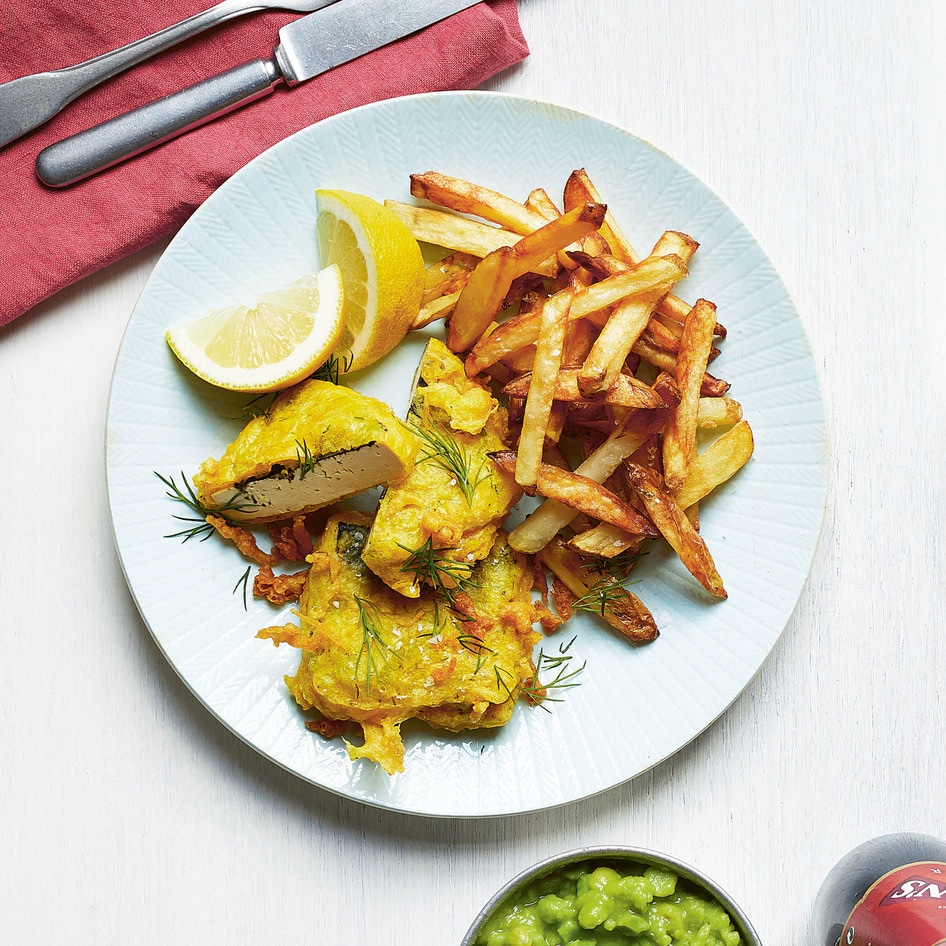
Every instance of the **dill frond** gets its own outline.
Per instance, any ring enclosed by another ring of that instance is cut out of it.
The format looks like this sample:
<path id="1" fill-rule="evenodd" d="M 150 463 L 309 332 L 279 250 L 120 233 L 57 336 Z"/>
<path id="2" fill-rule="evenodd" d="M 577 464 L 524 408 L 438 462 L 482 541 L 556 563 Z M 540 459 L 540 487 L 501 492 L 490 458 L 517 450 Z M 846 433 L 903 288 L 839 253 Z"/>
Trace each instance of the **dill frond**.
<path id="1" fill-rule="evenodd" d="M 182 542 L 199 537 L 200 541 L 204 541 L 217 531 L 205 520 L 208 515 L 225 515 L 227 511 L 234 511 L 252 507 L 256 504 L 240 500 L 240 496 L 234 496 L 223 506 L 209 509 L 200 502 L 185 475 L 181 472 L 181 478 L 184 485 L 184 490 L 178 487 L 173 477 L 166 477 L 153 471 L 167 488 L 166 495 L 173 500 L 181 503 L 194 512 L 196 516 L 174 516 L 178 521 L 195 523 L 194 526 L 163 536 L 167 538 L 182 538 Z"/>
<path id="2" fill-rule="evenodd" d="M 614 580 L 619 582 L 624 580 L 647 552 L 628 548 L 617 555 L 583 563 L 580 568 L 584 571 L 590 571 L 609 576 Z"/>
<path id="3" fill-rule="evenodd" d="M 301 442 L 296 441 L 296 455 L 299 466 L 299 480 L 304 479 L 306 475 L 314 470 L 318 462 L 318 458 L 313 456 L 307 443 L 304 438 Z"/>
<path id="4" fill-rule="evenodd" d="M 372 676 L 377 672 L 376 654 L 386 662 L 388 653 L 397 657 L 384 640 L 378 628 L 378 615 L 376 605 L 355 595 L 354 599 L 358 607 L 363 634 L 363 640 L 356 659 L 355 668 L 356 676 L 359 672 L 364 659 L 365 665 L 364 677 L 366 694 L 370 694 L 370 689 Z"/>
<path id="5" fill-rule="evenodd" d="M 460 634 L 457 638 L 458 643 L 466 650 L 473 654 L 478 658 L 474 669 L 474 674 L 479 672 L 483 665 L 486 655 L 494 653 L 493 649 L 486 645 L 482 639 L 473 634 Z"/>
<path id="6" fill-rule="evenodd" d="M 340 375 L 347 372 L 352 362 L 352 355 L 346 355 L 343 359 L 339 359 L 335 354 L 331 354 L 325 363 L 318 368 L 311 376 L 312 378 L 338 384 Z"/>
<path id="7" fill-rule="evenodd" d="M 232 593 L 236 593 L 237 589 L 242 586 L 242 592 L 244 609 L 248 610 L 247 596 L 249 576 L 250 576 L 252 566 L 247 566 L 247 567 L 240 579 L 236 583 L 232 589 Z"/>
<path id="8" fill-rule="evenodd" d="M 544 704 L 548 702 L 561 702 L 561 696 L 549 696 L 550 691 L 558 692 L 580 685 L 576 678 L 585 670 L 586 661 L 579 667 L 569 670 L 568 667 L 573 656 L 569 651 L 575 640 L 574 636 L 568 643 L 559 646 L 557 655 L 550 655 L 540 649 L 534 676 L 522 684 L 522 692 L 531 703 L 549 711 Z M 554 673 L 551 679 L 543 680 L 542 675 L 548 673 Z"/>
<path id="9" fill-rule="evenodd" d="M 473 461 L 469 451 L 465 448 L 451 435 L 436 424 L 428 428 L 412 423 L 409 428 L 424 441 L 424 450 L 419 462 L 431 460 L 437 463 L 453 476 L 471 509 L 476 488 L 489 475 L 484 457 L 474 474 L 472 467 Z"/>
<path id="10" fill-rule="evenodd" d="M 451 559 L 445 554 L 456 550 L 452 548 L 435 549 L 433 545 L 432 537 L 428 537 L 424 544 L 413 550 L 398 542 L 399 547 L 408 553 L 408 557 L 400 570 L 413 576 L 415 583 L 429 585 L 438 594 L 446 599 L 451 609 L 454 607 L 456 594 L 478 588 L 479 584 L 471 578 L 473 565 L 465 562 L 458 562 Z"/>
<path id="11" fill-rule="evenodd" d="M 572 610 L 581 610 L 593 613 L 598 613 L 604 616 L 620 602 L 628 598 L 630 594 L 615 577 L 609 575 L 601 578 L 584 594 L 571 603 Z"/>

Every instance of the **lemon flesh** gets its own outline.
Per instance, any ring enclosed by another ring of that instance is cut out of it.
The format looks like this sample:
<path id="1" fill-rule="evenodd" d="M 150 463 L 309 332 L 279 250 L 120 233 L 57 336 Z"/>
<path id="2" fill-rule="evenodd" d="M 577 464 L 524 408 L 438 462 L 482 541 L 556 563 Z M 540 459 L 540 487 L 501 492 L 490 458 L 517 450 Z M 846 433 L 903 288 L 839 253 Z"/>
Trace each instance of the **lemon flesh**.
<path id="1" fill-rule="evenodd" d="M 346 302 L 341 273 L 337 266 L 328 266 L 316 275 L 304 277 L 289 286 L 260 295 L 252 307 L 241 305 L 216 310 L 199 319 L 166 331 L 167 342 L 180 361 L 200 378 L 216 386 L 234 391 L 263 392 L 286 388 L 310 375 L 327 360 L 339 343 L 345 324 Z"/>
<path id="2" fill-rule="evenodd" d="M 419 245 L 405 224 L 382 204 L 364 195 L 338 190 L 320 190 L 316 192 L 318 202 L 317 239 L 322 265 L 339 265 L 347 302 L 346 324 L 336 352 L 344 371 L 355 371 L 369 366 L 393 350 L 406 335 L 419 311 L 424 282 L 424 264 Z"/>

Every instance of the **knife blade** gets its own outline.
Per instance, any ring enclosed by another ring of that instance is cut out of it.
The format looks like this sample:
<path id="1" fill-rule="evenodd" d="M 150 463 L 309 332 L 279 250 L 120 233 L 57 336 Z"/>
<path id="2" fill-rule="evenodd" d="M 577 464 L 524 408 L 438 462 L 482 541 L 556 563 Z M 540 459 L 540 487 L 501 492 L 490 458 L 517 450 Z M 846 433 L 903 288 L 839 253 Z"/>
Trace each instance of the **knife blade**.
<path id="1" fill-rule="evenodd" d="M 270 94 L 281 82 L 292 87 L 476 4 L 479 0 L 340 0 L 330 6 L 293 21 L 279 30 L 279 42 L 272 58 L 253 60 L 55 143 L 38 153 L 35 171 L 41 182 L 56 188 L 72 184 L 152 148 L 209 121 Z"/>

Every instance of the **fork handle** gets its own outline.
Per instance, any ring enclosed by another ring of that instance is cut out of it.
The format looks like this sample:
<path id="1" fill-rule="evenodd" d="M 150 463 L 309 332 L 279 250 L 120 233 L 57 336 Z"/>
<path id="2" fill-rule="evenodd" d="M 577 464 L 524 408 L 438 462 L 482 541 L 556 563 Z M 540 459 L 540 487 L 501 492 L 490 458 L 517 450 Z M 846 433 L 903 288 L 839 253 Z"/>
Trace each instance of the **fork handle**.
<path id="1" fill-rule="evenodd" d="M 214 6 L 155 33 L 82 63 L 58 70 L 27 75 L 0 85 L 0 148 L 42 125 L 80 95 L 118 74 L 173 46 L 230 18 L 264 8 L 246 0 L 223 0 Z"/>

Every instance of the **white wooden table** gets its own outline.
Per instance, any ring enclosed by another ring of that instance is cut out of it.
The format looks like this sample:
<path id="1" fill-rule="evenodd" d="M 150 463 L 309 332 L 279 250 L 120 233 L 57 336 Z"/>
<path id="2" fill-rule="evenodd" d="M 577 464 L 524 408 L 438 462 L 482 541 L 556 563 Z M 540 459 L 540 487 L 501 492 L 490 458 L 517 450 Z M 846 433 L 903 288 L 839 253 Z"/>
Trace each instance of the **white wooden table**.
<path id="1" fill-rule="evenodd" d="M 312 787 L 258 756 L 197 703 L 155 647 L 123 581 L 109 527 L 104 480 L 103 426 L 111 369 L 128 316 L 163 247 L 154 246 L 59 294 L 0 333 L 0 473 L 2 477 L 0 725 L 0 942 L 7 944 L 366 943 L 444 946 L 458 941 L 480 906 L 507 877 L 548 854 L 590 843 L 629 843 L 674 854 L 715 877 L 746 910 L 767 945 L 803 943 L 810 904 L 821 878 L 839 855 L 865 837 L 897 828 L 946 834 L 941 789 L 946 773 L 944 602 L 946 598 L 944 348 L 946 209 L 942 168 L 946 9 L 940 0 L 828 0 L 780 4 L 699 0 L 675 4 L 632 0 L 519 0 L 532 58 L 489 86 L 591 111 L 664 148 L 716 190 L 762 243 L 794 296 L 821 371 L 832 446 L 827 514 L 809 582 L 774 653 L 725 717 L 677 755 L 631 782 L 592 799 L 543 813 L 480 821 L 430 820 L 363 807 Z"/>

